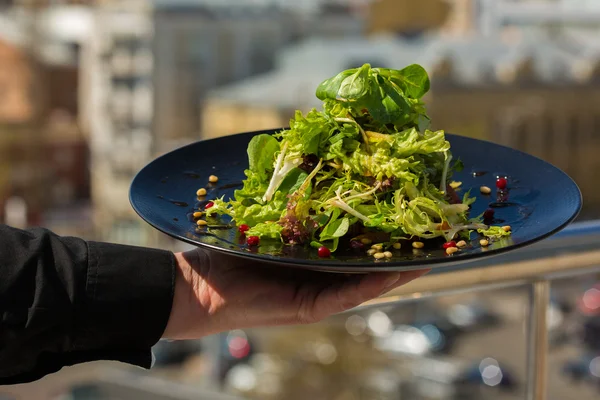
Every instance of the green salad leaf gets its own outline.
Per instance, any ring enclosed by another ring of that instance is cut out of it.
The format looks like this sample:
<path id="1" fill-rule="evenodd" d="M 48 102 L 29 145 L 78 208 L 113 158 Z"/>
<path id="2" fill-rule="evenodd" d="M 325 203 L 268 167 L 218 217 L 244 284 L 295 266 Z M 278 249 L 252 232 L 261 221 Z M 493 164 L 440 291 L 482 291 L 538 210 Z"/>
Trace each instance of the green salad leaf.
<path id="1" fill-rule="evenodd" d="M 427 73 L 423 67 L 414 63 L 413 65 L 408 66 L 399 71 L 390 69 L 377 69 L 381 75 L 386 77 L 395 84 L 399 86 L 406 95 L 415 99 L 420 99 L 430 90 L 430 81 Z"/>
<path id="2" fill-rule="evenodd" d="M 482 229 L 478 229 L 478 233 L 488 238 L 496 240 L 505 237 L 511 236 L 511 232 L 509 231 L 505 231 L 502 227 L 496 226 L 491 226 Z"/>
<path id="3" fill-rule="evenodd" d="M 237 225 L 246 224 L 251 227 L 247 234 L 269 240 L 280 240 L 287 244 L 304 244 L 316 247 L 325 246 L 335 252 L 344 239 L 357 234 L 385 234 L 389 241 L 410 238 L 451 240 L 458 236 L 468 238 L 473 230 L 492 239 L 510 235 L 502 229 L 481 224 L 480 219 L 469 219 L 470 207 L 475 200 L 468 191 L 460 196 L 450 189 L 451 176 L 463 168 L 462 161 L 454 160 L 443 130 L 432 131 L 423 98 L 430 89 L 430 82 L 426 71 L 420 65 L 410 65 L 402 69 L 372 68 L 368 63 L 360 67 L 344 71 L 322 82 L 316 90 L 316 96 L 324 102 L 322 110 L 313 109 L 305 114 L 297 110 L 288 128 L 275 135 L 257 135 L 250 142 L 248 148 L 249 165 L 242 188 L 235 191 L 233 200 L 217 199 L 206 214 L 230 215 Z"/>
<path id="4" fill-rule="evenodd" d="M 280 148 L 280 144 L 272 135 L 262 134 L 252 138 L 250 142 L 247 150 L 249 162 L 249 169 L 258 175 L 258 177 L 264 180 L 268 180 L 269 174 L 273 169 L 273 162 L 275 154 Z"/>
<path id="5" fill-rule="evenodd" d="M 420 99 L 430 90 L 430 82 L 426 72 L 420 65 L 412 65 L 400 70 L 395 70 L 383 68 L 372 68 L 368 63 L 359 68 L 344 71 L 332 78 L 325 80 L 317 89 L 316 96 L 323 101 L 334 101 L 354 115 L 361 116 L 368 114 L 378 126 L 384 126 L 390 124 L 397 126 L 410 126 L 427 128 L 429 119 L 426 115 L 424 107 Z M 344 115 L 342 111 L 338 109 L 336 115 Z"/>

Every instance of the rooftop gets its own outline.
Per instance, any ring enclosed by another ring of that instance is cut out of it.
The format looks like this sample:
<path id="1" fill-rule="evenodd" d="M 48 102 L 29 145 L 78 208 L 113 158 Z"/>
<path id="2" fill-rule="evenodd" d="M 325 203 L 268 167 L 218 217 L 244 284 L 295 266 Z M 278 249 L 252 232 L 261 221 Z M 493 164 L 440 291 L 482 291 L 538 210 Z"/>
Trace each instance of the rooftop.
<path id="1" fill-rule="evenodd" d="M 380 36 L 368 38 L 310 39 L 285 50 L 279 55 L 276 69 L 272 72 L 219 88 L 209 94 L 208 99 L 236 103 L 294 108 L 319 106 L 320 102 L 314 95 L 314 90 L 319 83 L 343 70 L 361 65 L 367 61 L 373 66 L 397 68 L 416 63 L 423 65 L 434 77 L 443 65 L 449 67 L 447 79 L 459 85 L 481 85 L 495 80 L 501 83 L 509 83 L 520 73 L 529 73 L 536 79 L 551 84 L 577 79 L 573 72 L 574 66 L 585 64 L 596 65 L 600 60 L 585 48 L 578 50 L 576 54 L 567 51 L 541 34 L 531 33 L 513 37 L 472 37 L 448 38 L 436 33 L 417 40 L 405 40 L 390 36 Z"/>

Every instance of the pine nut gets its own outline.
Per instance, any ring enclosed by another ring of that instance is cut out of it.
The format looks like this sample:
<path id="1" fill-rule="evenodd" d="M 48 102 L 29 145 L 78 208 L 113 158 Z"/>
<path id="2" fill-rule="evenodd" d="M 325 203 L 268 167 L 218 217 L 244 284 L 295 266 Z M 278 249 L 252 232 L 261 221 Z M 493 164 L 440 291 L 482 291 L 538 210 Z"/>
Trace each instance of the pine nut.
<path id="1" fill-rule="evenodd" d="M 451 248 L 447 248 L 446 251 L 447 254 L 450 255 L 454 254 L 460 250 L 456 247 L 449 247 Z"/>

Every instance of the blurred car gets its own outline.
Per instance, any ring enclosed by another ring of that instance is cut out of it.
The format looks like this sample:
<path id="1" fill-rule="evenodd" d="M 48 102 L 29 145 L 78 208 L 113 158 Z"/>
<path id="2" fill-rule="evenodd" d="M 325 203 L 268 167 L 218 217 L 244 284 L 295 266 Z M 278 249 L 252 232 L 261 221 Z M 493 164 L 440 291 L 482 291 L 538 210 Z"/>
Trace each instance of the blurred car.
<path id="1" fill-rule="evenodd" d="M 567 323 L 568 317 L 573 311 L 574 307 L 562 296 L 556 293 L 551 293 L 547 317 L 548 324 L 549 344 L 550 346 L 555 347 L 565 343 L 569 340 L 573 333 L 570 325 Z"/>
<path id="2" fill-rule="evenodd" d="M 424 324 L 404 325 L 398 325 L 387 335 L 375 338 L 373 343 L 375 348 L 383 352 L 411 355 L 424 355 L 434 353 L 449 353 L 452 348 L 457 332 L 453 331 L 451 327 L 441 327 L 431 323 L 422 323 Z"/>
<path id="3" fill-rule="evenodd" d="M 420 355 L 433 353 L 444 354 L 451 353 L 457 340 L 461 335 L 496 325 L 502 321 L 500 315 L 492 310 L 484 304 L 472 302 L 454 304 L 446 310 L 433 308 L 429 306 L 424 311 L 421 307 L 418 312 L 418 317 L 413 323 L 393 325 L 390 331 L 386 330 L 375 339 L 375 346 L 381 350 L 392 352 Z M 381 310 L 375 313 L 382 314 Z"/>
<path id="4" fill-rule="evenodd" d="M 401 384 L 401 398 L 426 398 L 432 400 L 468 400 L 491 399 L 499 392 L 511 392 L 517 390 L 519 386 L 514 373 L 505 365 L 492 358 L 486 358 L 470 362 L 454 358 L 423 357 L 414 359 L 411 365 L 412 374 L 414 378 Z"/>
<path id="5" fill-rule="evenodd" d="M 218 376 L 219 382 L 223 383 L 225 381 L 228 374 L 233 368 L 241 364 L 247 364 L 256 352 L 255 344 L 247 334 L 247 333 L 241 330 L 229 331 L 226 335 L 221 335 L 220 346 L 218 365 Z"/>
<path id="6" fill-rule="evenodd" d="M 513 392 L 518 389 L 519 385 L 515 375 L 506 365 L 500 365 L 497 360 L 490 358 L 486 358 L 478 362 L 475 362 L 465 368 L 453 382 L 455 389 L 454 399 L 472 399 L 489 398 L 483 394 L 492 389 L 508 392 Z"/>
<path id="7" fill-rule="evenodd" d="M 562 366 L 562 372 L 572 380 L 575 382 L 588 382 L 596 385 L 600 388 L 600 353 L 584 353 L 579 358 L 568 361 Z"/>
<path id="8" fill-rule="evenodd" d="M 499 313 L 496 312 L 486 304 L 478 301 L 473 301 L 466 303 L 457 303 L 452 305 L 447 311 L 445 316 L 450 324 L 456 329 L 462 332 L 469 332 L 488 327 L 495 326 L 500 323 L 502 319 Z"/>
<path id="9" fill-rule="evenodd" d="M 565 296 L 558 293 L 554 291 L 551 291 L 550 300 L 550 305 L 555 308 L 563 314 L 567 315 L 573 312 L 575 307 Z"/>
<path id="10" fill-rule="evenodd" d="M 584 348 L 591 352 L 600 352 L 600 315 L 595 316 L 591 316 L 584 318 L 581 324 L 580 331 L 580 337 L 582 344 Z"/>
<path id="11" fill-rule="evenodd" d="M 591 287 L 584 291 L 582 295 L 578 298 L 577 305 L 579 311 L 582 315 L 590 317 L 596 316 L 600 316 L 600 283 L 596 283 Z"/>
<path id="12" fill-rule="evenodd" d="M 215 365 L 217 375 L 220 382 L 223 382 L 229 371 L 238 364 L 247 363 L 255 352 L 255 347 L 250 337 L 243 330 L 235 330 L 222 334 L 218 335 L 218 346 L 217 359 Z M 155 367 L 175 367 L 185 363 L 189 358 L 199 355 L 203 351 L 201 341 L 159 341 L 152 349 L 155 359 Z"/>

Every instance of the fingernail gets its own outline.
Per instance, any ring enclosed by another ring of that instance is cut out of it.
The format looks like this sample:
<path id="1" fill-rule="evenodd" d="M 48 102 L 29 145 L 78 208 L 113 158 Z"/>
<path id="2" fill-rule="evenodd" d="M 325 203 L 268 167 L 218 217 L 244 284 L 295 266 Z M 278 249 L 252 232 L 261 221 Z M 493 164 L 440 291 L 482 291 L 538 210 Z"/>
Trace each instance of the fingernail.
<path id="1" fill-rule="evenodd" d="M 392 275 L 387 278 L 386 279 L 384 282 L 384 286 L 386 289 L 398 282 L 398 281 L 400 278 L 400 273 L 393 273 Z"/>

